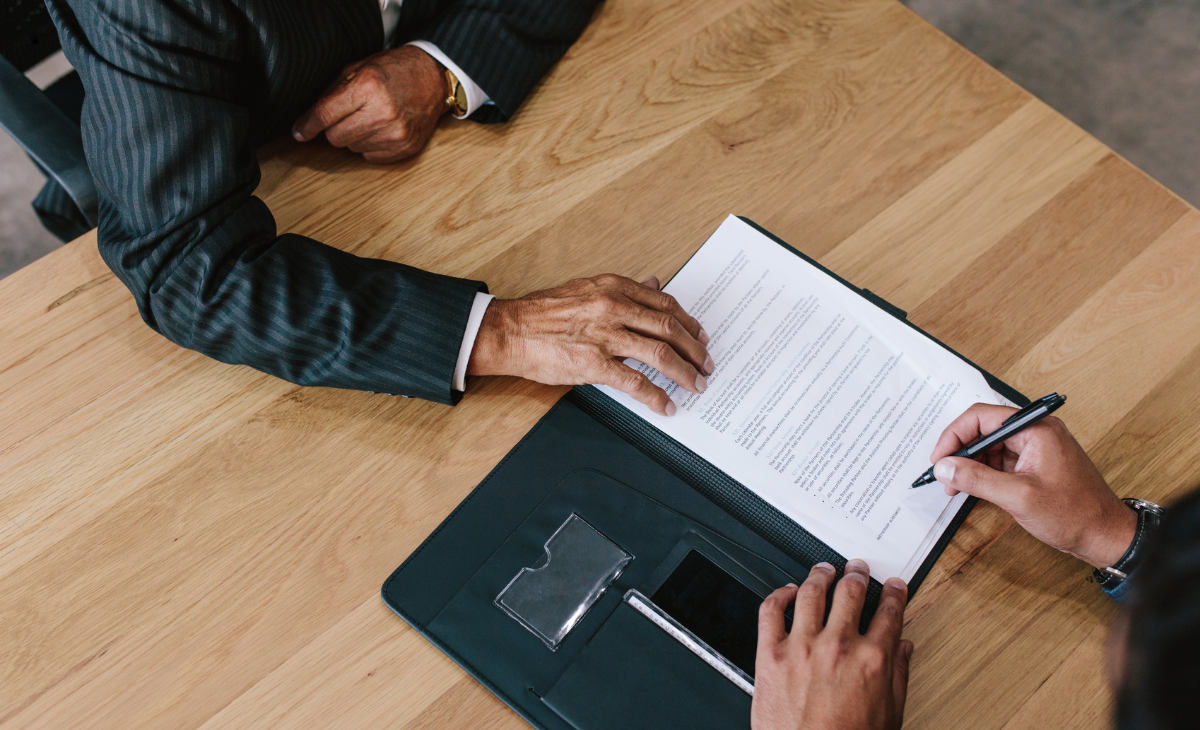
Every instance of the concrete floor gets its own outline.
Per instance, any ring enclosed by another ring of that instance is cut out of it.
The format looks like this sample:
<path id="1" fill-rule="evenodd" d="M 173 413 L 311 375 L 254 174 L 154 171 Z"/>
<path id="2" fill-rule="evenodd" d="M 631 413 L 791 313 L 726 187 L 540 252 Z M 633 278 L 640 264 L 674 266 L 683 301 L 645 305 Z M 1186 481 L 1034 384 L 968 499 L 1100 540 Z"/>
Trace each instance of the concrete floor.
<path id="1" fill-rule="evenodd" d="M 1200 207 L 1200 3 L 1195 0 L 904 0 L 909 7 L 1023 87 L 1033 93 L 1192 204 Z"/>
<path id="2" fill-rule="evenodd" d="M 45 178 L 13 140 L 0 130 L 0 278 L 5 276 L 61 246 L 61 242 L 42 227 L 30 204 L 45 182 Z M 70 70 L 70 66 L 60 52 L 32 69 L 27 74 L 39 88 L 44 88 Z"/>
<path id="3" fill-rule="evenodd" d="M 905 0 L 907 5 L 976 54 L 1068 117 L 1193 204 L 1200 205 L 1200 4 L 1195 0 Z M 28 204 L 42 186 L 43 178 L 9 138 L 0 132 L 0 278 L 58 247 L 58 240 L 42 229 Z M 30 72 L 42 87 L 61 74 L 66 62 L 60 57 Z"/>

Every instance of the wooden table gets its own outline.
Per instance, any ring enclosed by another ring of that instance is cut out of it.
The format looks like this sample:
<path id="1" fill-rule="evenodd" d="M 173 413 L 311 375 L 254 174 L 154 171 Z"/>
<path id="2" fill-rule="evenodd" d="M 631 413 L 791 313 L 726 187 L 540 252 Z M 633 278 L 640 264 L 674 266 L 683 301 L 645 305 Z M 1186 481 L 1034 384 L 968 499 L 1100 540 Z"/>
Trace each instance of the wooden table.
<path id="1" fill-rule="evenodd" d="M 308 234 L 345 249 L 485 281 L 502 297 L 599 272 L 668 276 L 730 212 L 751 217 L 839 273 L 910 311 L 912 320 L 1031 396 L 1058 389 L 1072 397 L 1062 414 L 1119 493 L 1166 501 L 1198 483 L 1200 467 L 1200 213 L 891 0 L 609 0 L 585 35 L 508 126 L 448 122 L 416 162 L 377 168 L 329 147 L 281 142 L 262 151 L 264 195 L 283 230 Z M 358 392 L 300 387 L 178 348 L 142 325 L 129 294 L 103 265 L 90 234 L 0 283 L 0 728 L 520 728 L 523 722 L 383 606 L 379 585 L 566 390 L 507 379 L 478 380 L 457 408 Z M 917 643 L 907 716 L 909 728 L 1103 727 L 1110 707 L 1100 667 L 1113 605 L 1088 578 L 1088 568 L 1035 542 L 1000 511 L 984 505 L 972 514 L 909 609 L 906 635 Z"/>

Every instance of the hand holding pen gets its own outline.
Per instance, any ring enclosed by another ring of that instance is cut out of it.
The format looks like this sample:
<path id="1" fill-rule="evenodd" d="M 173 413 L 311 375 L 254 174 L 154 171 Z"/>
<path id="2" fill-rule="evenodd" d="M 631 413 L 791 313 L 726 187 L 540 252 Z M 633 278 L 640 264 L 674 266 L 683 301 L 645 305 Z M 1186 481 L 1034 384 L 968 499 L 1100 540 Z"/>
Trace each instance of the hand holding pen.
<path id="1" fill-rule="evenodd" d="M 975 458 L 978 454 L 984 453 L 1038 422 L 1058 409 L 1066 402 L 1066 397 L 1053 393 L 1040 399 L 1033 401 L 1004 420 L 1000 427 L 988 434 L 975 439 L 951 455 L 955 457 Z M 936 478 L 933 465 L 913 483 L 910 488 L 916 488 L 935 482 Z"/>
<path id="2" fill-rule="evenodd" d="M 1097 567 L 1113 565 L 1130 545 L 1137 526 L 1137 515 L 1110 490 L 1104 478 L 1060 419 L 1046 416 L 1009 434 L 1006 440 L 990 439 L 992 446 L 985 450 L 975 450 L 976 459 L 954 456 L 964 448 L 998 432 L 1006 421 L 1012 424 L 1016 409 L 998 405 L 974 404 L 944 430 L 931 456 L 936 478 L 950 496 L 963 492 L 987 501 L 1010 513 L 1017 523 L 1037 539 Z"/>

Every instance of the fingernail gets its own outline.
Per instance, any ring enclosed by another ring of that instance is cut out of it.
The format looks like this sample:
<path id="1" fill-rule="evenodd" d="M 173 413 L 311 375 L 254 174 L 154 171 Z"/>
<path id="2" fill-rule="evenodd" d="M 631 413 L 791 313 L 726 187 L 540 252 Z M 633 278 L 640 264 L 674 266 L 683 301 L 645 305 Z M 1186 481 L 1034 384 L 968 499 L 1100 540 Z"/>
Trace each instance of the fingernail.
<path id="1" fill-rule="evenodd" d="M 869 568 L 864 561 L 857 559 L 853 559 L 847 562 L 844 578 L 856 580 L 865 586 L 869 584 L 868 575 Z"/>
<path id="2" fill-rule="evenodd" d="M 783 587 L 790 588 L 795 588 L 798 586 L 794 583 L 790 583 L 790 582 Z"/>
<path id="3" fill-rule="evenodd" d="M 820 562 L 811 567 L 814 570 L 819 570 L 826 571 L 831 573 L 836 572 L 834 567 L 830 564 L 826 562 Z"/>
<path id="4" fill-rule="evenodd" d="M 936 479 L 943 484 L 947 485 L 952 483 L 955 471 L 955 463 L 947 459 L 942 459 L 935 464 L 934 469 L 934 474 Z"/>
<path id="5" fill-rule="evenodd" d="M 658 288 L 657 279 L 654 275 L 640 282 L 645 286 L 653 287 L 654 288 Z"/>
<path id="6" fill-rule="evenodd" d="M 669 400 L 665 407 L 665 412 L 668 417 L 675 415 L 677 411 L 677 407 L 673 400 Z"/>
<path id="7" fill-rule="evenodd" d="M 302 133 L 298 130 L 293 130 L 292 134 L 293 138 L 299 141 L 304 141 Z"/>
<path id="8" fill-rule="evenodd" d="M 707 386 L 707 382 L 706 378 L 702 375 L 698 374 L 695 381 L 695 386 L 698 392 L 702 393 L 706 391 Z"/>
<path id="9" fill-rule="evenodd" d="M 905 655 L 906 659 L 910 659 L 912 655 L 914 648 L 914 644 L 910 642 L 905 645 L 904 650 Z"/>
<path id="10" fill-rule="evenodd" d="M 704 374 L 708 375 L 712 373 L 715 369 L 715 362 L 711 356 L 708 356 L 705 361 L 703 366 Z"/>
<path id="11" fill-rule="evenodd" d="M 893 577 L 888 579 L 884 584 L 896 589 L 906 591 L 907 587 L 906 583 L 897 577 Z"/>
<path id="12" fill-rule="evenodd" d="M 698 335 L 698 340 L 702 345 L 706 345 L 709 343 L 710 339 L 709 335 L 702 326 Z"/>

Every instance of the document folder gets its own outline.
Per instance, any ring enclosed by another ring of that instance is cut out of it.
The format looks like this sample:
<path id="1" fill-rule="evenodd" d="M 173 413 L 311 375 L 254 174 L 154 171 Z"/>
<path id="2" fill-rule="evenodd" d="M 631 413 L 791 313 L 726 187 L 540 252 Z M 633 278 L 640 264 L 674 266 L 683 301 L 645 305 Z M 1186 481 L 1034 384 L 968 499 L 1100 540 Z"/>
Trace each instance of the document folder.
<path id="1" fill-rule="evenodd" d="M 740 603 L 731 597 L 728 610 L 744 620 L 746 595 L 756 600 L 784 584 L 803 582 L 811 565 L 825 560 L 842 570 L 848 557 L 839 554 L 755 493 L 593 386 L 577 386 L 556 404 L 382 586 L 386 605 L 531 724 L 544 730 L 656 728 L 749 728 L 753 667 L 732 646 L 740 639 L 713 629 L 711 615 L 706 628 L 657 608 L 685 571 L 719 573 L 744 595 Z M 970 498 L 960 508 L 908 585 L 913 595 L 976 501 Z M 853 286 L 748 220 L 742 220 L 907 325 L 906 313 L 870 292 Z M 1029 399 L 973 364 L 997 393 L 1022 406 Z M 863 620 L 865 626 L 878 602 L 881 585 L 872 578 Z M 717 584 L 702 575 L 685 588 L 698 597 Z"/>

